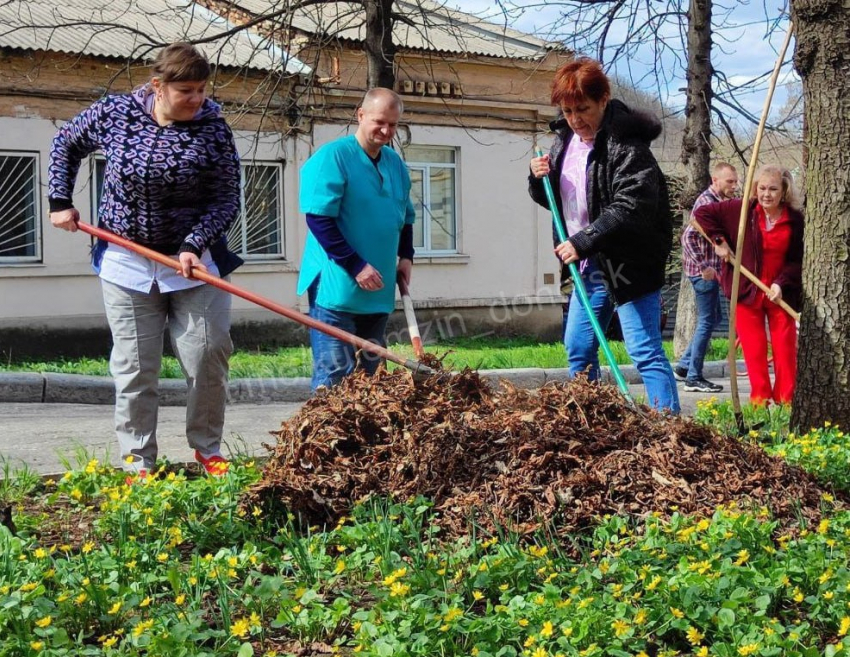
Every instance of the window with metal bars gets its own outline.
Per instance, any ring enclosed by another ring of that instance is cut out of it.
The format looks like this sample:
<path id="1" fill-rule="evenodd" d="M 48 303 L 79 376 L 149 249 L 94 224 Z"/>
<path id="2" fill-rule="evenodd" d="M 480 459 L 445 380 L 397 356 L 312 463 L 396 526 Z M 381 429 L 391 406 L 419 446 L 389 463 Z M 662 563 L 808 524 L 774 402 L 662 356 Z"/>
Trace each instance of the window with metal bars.
<path id="1" fill-rule="evenodd" d="M 242 204 L 240 216 L 228 232 L 228 247 L 247 261 L 258 261 L 284 258 L 283 217 L 283 166 L 279 162 L 242 162 Z M 95 156 L 93 171 L 93 205 L 97 207 L 102 192 L 105 161 L 102 156 Z"/>
<path id="2" fill-rule="evenodd" d="M 0 264 L 12 264 L 41 261 L 41 230 L 38 175 L 39 170 L 38 155 L 32 154 L 0 151 Z"/>
<path id="3" fill-rule="evenodd" d="M 411 198 L 416 214 L 416 222 L 414 226 L 414 246 L 418 254 L 448 254 L 457 253 L 458 247 L 457 241 L 456 148 L 410 145 L 404 148 L 404 154 L 411 180 Z"/>

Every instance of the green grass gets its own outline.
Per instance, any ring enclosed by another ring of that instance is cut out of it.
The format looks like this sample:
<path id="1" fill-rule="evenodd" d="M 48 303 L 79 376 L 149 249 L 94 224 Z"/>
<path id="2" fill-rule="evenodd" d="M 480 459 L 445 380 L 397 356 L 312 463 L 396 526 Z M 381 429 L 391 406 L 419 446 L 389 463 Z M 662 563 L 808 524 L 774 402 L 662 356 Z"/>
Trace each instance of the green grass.
<path id="1" fill-rule="evenodd" d="M 444 357 L 444 365 L 450 369 L 461 369 L 467 366 L 474 369 L 538 368 L 564 368 L 567 360 L 561 343 L 541 343 L 531 337 L 512 338 L 462 338 L 443 343 L 426 346 L 426 351 Z M 237 351 L 231 358 L 230 378 L 270 378 L 305 377 L 310 375 L 312 364 L 310 349 L 306 347 L 288 347 L 275 350 Z M 65 359 L 52 361 L 34 361 L 0 364 L 0 371 L 47 372 L 108 376 L 108 358 Z M 726 359 L 727 339 L 713 339 L 705 360 L 709 361 Z M 174 357 L 164 357 L 161 377 L 166 378 L 182 378 L 181 368 Z M 611 342 L 611 349 L 619 365 L 630 363 L 622 342 Z M 407 357 L 413 357 L 413 350 L 408 344 L 389 345 L 391 350 Z M 673 348 L 672 341 L 664 344 L 668 357 L 672 358 Z"/>

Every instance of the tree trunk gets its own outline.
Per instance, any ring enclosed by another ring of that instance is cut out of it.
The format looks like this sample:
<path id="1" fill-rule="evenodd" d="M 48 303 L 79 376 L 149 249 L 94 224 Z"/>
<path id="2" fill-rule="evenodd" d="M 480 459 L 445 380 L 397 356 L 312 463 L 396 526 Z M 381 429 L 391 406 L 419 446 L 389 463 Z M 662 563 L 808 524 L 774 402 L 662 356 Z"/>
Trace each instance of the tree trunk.
<path id="1" fill-rule="evenodd" d="M 687 171 L 685 189 L 680 200 L 683 207 L 691 207 L 699 194 L 710 185 L 709 167 L 711 148 L 711 104 L 713 96 L 711 81 L 713 70 L 711 64 L 711 50 L 712 46 L 711 21 L 712 0 L 691 0 L 688 15 L 688 46 L 687 91 L 685 111 L 686 120 L 682 145 L 682 159 Z M 683 270 L 677 304 L 676 321 L 674 332 L 674 352 L 677 359 L 683 353 L 692 338 L 696 323 L 696 309 L 692 287 Z M 685 226 L 690 218 L 687 213 L 684 219 Z"/>
<path id="2" fill-rule="evenodd" d="M 364 47 L 367 63 L 367 88 L 380 87 L 393 88 L 395 83 L 394 60 L 396 49 L 393 40 L 393 21 L 392 12 L 393 0 L 363 0 L 366 15 Z"/>
<path id="3" fill-rule="evenodd" d="M 841 0 L 792 0 L 791 9 L 796 31 L 795 66 L 803 81 L 805 112 L 805 146 L 807 155 L 803 279 L 803 302 L 799 341 L 797 388 L 793 401 L 792 426 L 807 430 L 829 420 L 845 428 L 850 427 L 850 225 L 850 168 L 847 154 L 850 149 L 850 4 Z"/>

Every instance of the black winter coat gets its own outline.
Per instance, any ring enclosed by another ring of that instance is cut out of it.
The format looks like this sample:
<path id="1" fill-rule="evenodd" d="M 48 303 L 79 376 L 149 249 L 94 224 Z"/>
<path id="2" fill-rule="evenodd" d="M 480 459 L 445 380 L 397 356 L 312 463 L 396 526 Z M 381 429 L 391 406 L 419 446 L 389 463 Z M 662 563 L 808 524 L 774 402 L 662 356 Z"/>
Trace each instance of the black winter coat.
<path id="1" fill-rule="evenodd" d="M 672 248 L 673 222 L 666 180 L 648 146 L 661 132 L 661 123 L 650 115 L 630 110 L 622 101 L 610 100 L 588 159 L 587 178 L 587 195 L 590 226 L 568 238 L 581 258 L 596 256 L 605 277 L 607 288 L 619 305 L 660 289 L 664 283 L 666 261 Z M 559 178 L 567 145 L 573 133 L 562 116 L 549 126 L 557 135 L 550 152 L 550 179 L 561 216 L 563 212 L 560 196 Z M 549 208 L 542 179 L 529 175 L 529 193 L 535 202 Z"/>

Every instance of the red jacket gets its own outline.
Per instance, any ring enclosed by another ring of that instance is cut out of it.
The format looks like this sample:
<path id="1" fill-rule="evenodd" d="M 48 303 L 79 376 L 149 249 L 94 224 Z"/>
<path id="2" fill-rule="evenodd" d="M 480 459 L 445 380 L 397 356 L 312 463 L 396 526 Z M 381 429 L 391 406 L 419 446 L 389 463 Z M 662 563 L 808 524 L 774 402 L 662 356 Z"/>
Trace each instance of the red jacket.
<path id="1" fill-rule="evenodd" d="M 802 282 L 803 233 L 804 221 L 802 213 L 789 207 L 785 207 L 791 226 L 791 237 L 785 259 L 785 263 L 773 283 L 779 284 L 782 290 L 782 297 L 794 310 L 799 310 L 801 304 Z M 742 199 L 733 199 L 701 206 L 694 211 L 694 218 L 712 240 L 718 236 L 722 236 L 733 250 L 736 244 L 742 204 Z M 761 277 L 762 257 L 761 234 L 757 224 L 755 209 L 757 201 L 751 199 L 746 225 L 741 264 L 758 277 Z M 751 304 L 755 302 L 759 291 L 758 287 L 742 275 L 740 280 L 738 299 L 738 303 Z M 721 284 L 727 297 L 731 297 L 733 268 L 731 264 L 724 263 L 721 273 Z"/>

